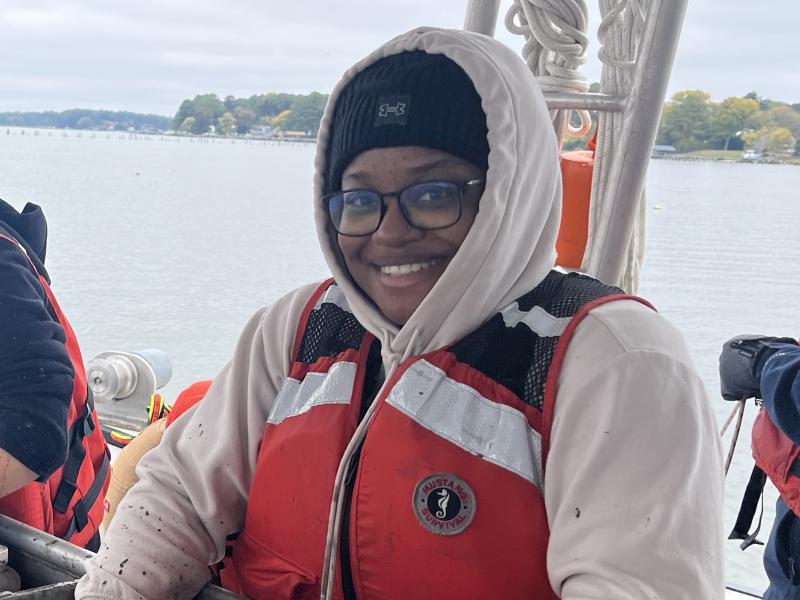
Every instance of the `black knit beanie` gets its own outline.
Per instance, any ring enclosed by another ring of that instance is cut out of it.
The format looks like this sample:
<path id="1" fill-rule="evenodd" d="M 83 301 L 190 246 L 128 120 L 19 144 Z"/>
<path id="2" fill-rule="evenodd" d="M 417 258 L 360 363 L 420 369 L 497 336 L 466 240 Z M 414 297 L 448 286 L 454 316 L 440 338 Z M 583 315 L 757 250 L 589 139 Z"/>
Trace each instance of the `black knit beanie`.
<path id="1" fill-rule="evenodd" d="M 358 74 L 348 83 L 336 100 L 326 154 L 325 193 L 340 190 L 342 173 L 351 161 L 365 150 L 397 146 L 421 146 L 444 151 L 487 171 L 489 149 L 485 114 L 481 106 L 481 100 L 472 82 L 460 66 L 443 55 L 412 51 L 386 57 L 374 63 Z"/>

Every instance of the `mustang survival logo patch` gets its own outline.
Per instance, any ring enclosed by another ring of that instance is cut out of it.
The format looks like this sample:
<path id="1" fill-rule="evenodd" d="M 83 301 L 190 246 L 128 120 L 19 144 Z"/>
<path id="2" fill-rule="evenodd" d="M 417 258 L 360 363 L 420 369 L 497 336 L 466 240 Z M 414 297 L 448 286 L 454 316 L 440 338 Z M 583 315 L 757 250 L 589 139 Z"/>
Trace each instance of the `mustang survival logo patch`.
<path id="1" fill-rule="evenodd" d="M 415 488 L 413 498 L 413 508 L 416 516 L 423 527 L 434 534 L 447 536 L 459 534 L 468 527 L 474 517 L 476 505 L 475 494 L 469 485 L 462 479 L 450 473 L 435 473 L 420 481 Z"/>

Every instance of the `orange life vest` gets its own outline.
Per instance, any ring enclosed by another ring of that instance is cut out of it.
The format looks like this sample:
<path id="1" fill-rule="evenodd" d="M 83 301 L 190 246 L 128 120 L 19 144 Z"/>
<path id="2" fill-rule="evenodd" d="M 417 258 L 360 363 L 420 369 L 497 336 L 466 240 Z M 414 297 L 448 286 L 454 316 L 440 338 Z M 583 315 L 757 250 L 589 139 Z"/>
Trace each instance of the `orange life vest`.
<path id="1" fill-rule="evenodd" d="M 459 343 L 403 362 L 375 398 L 374 414 L 358 454 L 348 469 L 334 598 L 404 598 L 419 592 L 427 598 L 457 598 L 556 599 L 547 575 L 546 560 L 549 531 L 543 496 L 544 472 L 559 369 L 574 328 L 594 305 L 624 297 L 617 289 L 577 274 L 552 273 L 534 290 L 513 303 Z M 337 285 L 327 282 L 309 300 L 298 328 L 290 371 L 269 415 L 261 443 L 244 526 L 220 575 L 223 586 L 253 599 L 318 599 L 334 481 L 342 457 L 375 390 L 370 390 L 374 338 L 356 321 Z"/>
<path id="2" fill-rule="evenodd" d="M 33 482 L 0 499 L 0 512 L 43 531 L 53 534 L 82 547 L 99 545 L 95 536 L 103 517 L 103 502 L 109 479 L 110 456 L 96 417 L 90 390 L 87 385 L 84 366 L 75 334 L 59 306 L 45 278 L 39 274 L 23 246 L 15 239 L 0 233 L 0 239 L 7 241 L 19 248 L 27 258 L 45 293 L 50 310 L 66 333 L 65 345 L 74 370 L 73 392 L 67 419 L 69 448 L 66 463 L 45 482 Z"/>

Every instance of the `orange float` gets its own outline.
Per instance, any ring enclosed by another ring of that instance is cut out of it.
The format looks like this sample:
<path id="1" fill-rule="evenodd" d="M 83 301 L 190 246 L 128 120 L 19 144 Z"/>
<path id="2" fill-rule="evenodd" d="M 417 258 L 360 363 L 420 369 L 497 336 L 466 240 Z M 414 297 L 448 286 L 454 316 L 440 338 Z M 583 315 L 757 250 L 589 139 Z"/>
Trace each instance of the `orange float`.
<path id="1" fill-rule="evenodd" d="M 589 142 L 589 150 L 581 150 L 562 153 L 560 163 L 561 167 L 563 196 L 561 222 L 556 243 L 557 256 L 556 264 L 566 268 L 577 269 L 581 266 L 586 248 L 588 236 L 589 211 L 596 139 L 597 132 Z"/>

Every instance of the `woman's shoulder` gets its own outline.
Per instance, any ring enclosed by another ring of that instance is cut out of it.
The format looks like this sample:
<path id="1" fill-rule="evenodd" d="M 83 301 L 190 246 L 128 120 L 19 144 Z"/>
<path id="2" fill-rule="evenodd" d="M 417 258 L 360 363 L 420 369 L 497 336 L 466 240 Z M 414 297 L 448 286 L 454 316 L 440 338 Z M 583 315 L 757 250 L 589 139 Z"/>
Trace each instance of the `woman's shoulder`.
<path id="1" fill-rule="evenodd" d="M 637 351 L 651 351 L 669 355 L 683 362 L 691 363 L 685 340 L 680 331 L 655 309 L 633 298 L 628 298 L 601 304 L 590 311 L 577 327 L 569 347 L 580 347 L 580 352 L 584 354 L 594 348 L 603 354 L 608 360 L 619 354 Z"/>
<path id="2" fill-rule="evenodd" d="M 324 282 L 318 281 L 301 286 L 281 296 L 269 305 L 259 308 L 246 323 L 239 337 L 232 361 L 250 361 L 257 355 L 260 363 L 281 373 L 286 372 L 291 361 L 291 353 L 303 313 L 316 292 Z"/>
<path id="3" fill-rule="evenodd" d="M 638 368 L 661 372 L 666 368 L 693 379 L 698 377 L 684 337 L 665 317 L 652 308 L 634 299 L 622 299 L 599 305 L 590 311 L 577 326 L 567 348 L 559 373 L 558 387 L 563 392 L 576 389 L 601 374 L 609 375 L 616 370 L 626 370 L 630 364 L 638 364 Z"/>
<path id="4" fill-rule="evenodd" d="M 252 319 L 259 323 L 259 328 L 273 328 L 278 326 L 282 328 L 289 322 L 293 322 L 296 328 L 304 311 L 314 295 L 326 281 L 316 281 L 296 288 L 284 294 L 270 304 L 259 308 Z"/>

